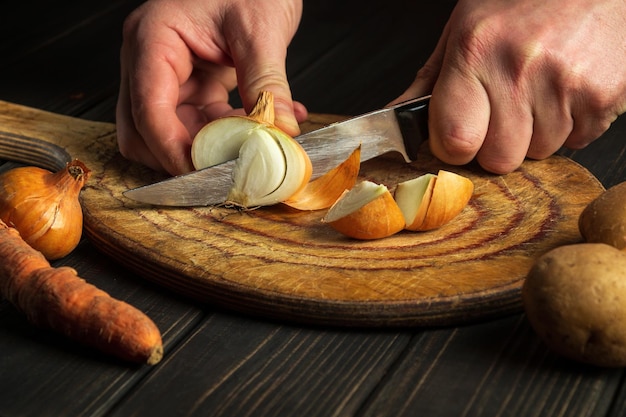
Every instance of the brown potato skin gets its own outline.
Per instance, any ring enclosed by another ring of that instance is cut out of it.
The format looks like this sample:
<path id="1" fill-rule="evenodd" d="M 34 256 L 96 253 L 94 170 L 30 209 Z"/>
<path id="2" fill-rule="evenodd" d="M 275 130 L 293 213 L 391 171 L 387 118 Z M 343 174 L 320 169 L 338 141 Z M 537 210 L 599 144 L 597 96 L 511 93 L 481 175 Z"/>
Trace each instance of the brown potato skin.
<path id="1" fill-rule="evenodd" d="M 536 332 L 552 350 L 573 360 L 604 367 L 626 367 L 626 253 L 606 244 L 598 243 L 584 243 L 564 246 L 552 250 L 539 258 L 529 272 L 522 289 L 522 298 L 527 317 Z"/>
<path id="2" fill-rule="evenodd" d="M 592 243 L 605 243 L 620 249 L 626 249 L 626 181 L 610 188 L 604 192 L 594 200 L 584 209 L 579 218 L 579 229 L 581 234 L 586 241 Z"/>

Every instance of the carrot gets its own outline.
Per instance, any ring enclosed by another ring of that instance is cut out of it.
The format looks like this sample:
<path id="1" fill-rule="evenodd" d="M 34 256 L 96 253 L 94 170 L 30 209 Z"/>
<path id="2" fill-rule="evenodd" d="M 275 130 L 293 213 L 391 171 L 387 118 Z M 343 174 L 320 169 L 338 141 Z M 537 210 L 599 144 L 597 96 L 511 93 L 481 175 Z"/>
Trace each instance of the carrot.
<path id="1" fill-rule="evenodd" d="M 153 321 L 142 312 L 125 302 L 118 300 L 79 277 L 74 269 L 69 267 L 52 267 L 42 253 L 29 246 L 20 236 L 18 231 L 0 220 L 0 294 L 24 314 L 31 323 L 42 328 L 47 328 L 60 333 L 74 340 L 125 360 L 153 365 L 159 362 L 163 355 L 161 335 Z"/>

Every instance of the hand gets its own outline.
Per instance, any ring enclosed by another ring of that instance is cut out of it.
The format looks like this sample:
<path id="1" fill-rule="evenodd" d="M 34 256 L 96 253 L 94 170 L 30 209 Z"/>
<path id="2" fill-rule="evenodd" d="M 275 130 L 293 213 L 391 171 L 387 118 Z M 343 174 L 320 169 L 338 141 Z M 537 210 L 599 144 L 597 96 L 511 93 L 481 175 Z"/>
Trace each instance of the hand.
<path id="1" fill-rule="evenodd" d="M 140 162 L 156 170 L 164 170 L 173 175 L 184 173 L 193 169 L 190 157 L 190 148 L 193 137 L 204 124 L 220 116 L 244 113 L 244 109 L 233 109 L 228 100 L 230 91 L 237 86 L 246 112 L 251 110 L 260 91 L 269 90 L 275 94 L 276 125 L 292 135 L 299 134 L 298 122 L 305 120 L 308 113 L 303 105 L 292 100 L 285 69 L 286 50 L 299 24 L 302 11 L 302 0 L 150 0 L 128 16 L 124 26 L 124 40 L 121 51 L 121 80 L 117 111 L 117 129 L 120 152 L 128 159 Z"/>
<path id="2" fill-rule="evenodd" d="M 395 102 L 433 92 L 430 107 L 430 145 L 433 153 L 446 163 L 464 164 L 475 158 L 487 170 L 496 173 L 507 173 L 519 167 L 526 156 L 537 159 L 548 157 L 563 145 L 575 149 L 584 147 L 605 132 L 616 118 L 626 110 L 626 3 L 622 0 L 517 0 L 460 0 L 452 14 L 437 47 L 410 87 Z"/>

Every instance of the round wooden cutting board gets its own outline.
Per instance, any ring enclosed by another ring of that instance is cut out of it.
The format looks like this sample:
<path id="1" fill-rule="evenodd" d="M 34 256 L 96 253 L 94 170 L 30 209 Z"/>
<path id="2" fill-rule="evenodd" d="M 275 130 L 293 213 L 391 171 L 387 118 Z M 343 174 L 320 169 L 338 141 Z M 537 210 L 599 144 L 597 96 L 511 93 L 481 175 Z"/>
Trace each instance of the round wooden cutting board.
<path id="1" fill-rule="evenodd" d="M 0 156 L 57 170 L 71 158 L 81 159 L 92 171 L 92 177 L 81 195 L 87 236 L 98 249 L 150 280 L 177 292 L 209 304 L 256 315 L 306 323 L 354 326 L 414 326 L 458 324 L 512 313 L 521 310 L 520 290 L 525 276 L 536 257 L 554 247 L 582 241 L 577 228 L 578 215 L 604 188 L 587 170 L 567 158 L 555 156 L 543 161 L 526 161 L 519 170 L 504 176 L 489 175 L 476 166 L 453 167 L 444 165 L 431 156 L 425 146 L 416 162 L 409 164 L 392 154 L 362 164 L 360 176 L 393 187 L 399 182 L 429 172 L 447 169 L 471 178 L 476 188 L 470 204 L 455 220 L 440 229 L 428 232 L 402 232 L 384 240 L 358 241 L 344 237 L 319 221 L 325 212 L 302 212 L 280 205 L 244 212 L 221 207 L 171 208 L 142 205 L 123 197 L 123 191 L 166 178 L 162 175 L 127 161 L 117 152 L 115 125 L 74 119 L 0 101 Z M 333 116 L 313 114 L 302 130 L 308 131 L 338 119 Z"/>

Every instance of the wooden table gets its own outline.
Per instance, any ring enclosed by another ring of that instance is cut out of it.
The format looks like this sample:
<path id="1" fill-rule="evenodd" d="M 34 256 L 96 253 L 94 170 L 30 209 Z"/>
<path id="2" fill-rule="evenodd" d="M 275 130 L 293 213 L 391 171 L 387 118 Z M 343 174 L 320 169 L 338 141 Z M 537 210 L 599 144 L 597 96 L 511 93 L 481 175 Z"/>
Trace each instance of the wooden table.
<path id="1" fill-rule="evenodd" d="M 383 416 L 622 416 L 626 410 L 624 374 L 620 369 L 599 369 L 570 362 L 551 353 L 533 332 L 522 313 L 455 327 L 372 329 L 323 328 L 252 317 L 198 303 L 152 284 L 99 253 L 86 238 L 71 255 L 53 264 L 74 266 L 85 279 L 147 313 L 163 332 L 166 358 L 155 367 L 128 365 L 79 346 L 59 336 L 33 328 L 6 300 L 0 301 L 0 416 Z M 290 51 L 288 68 L 295 97 L 307 104 L 313 112 L 351 115 L 380 107 L 402 91 L 433 48 L 454 1 L 419 3 L 401 7 L 393 2 L 320 0 L 306 3 L 303 22 Z M 118 56 L 123 18 L 141 1 L 80 2 L 71 0 L 63 4 L 27 0 L 3 5 L 0 29 L 0 100 L 90 120 L 113 122 L 118 82 Z M 565 153 L 585 166 L 607 187 L 625 180 L 626 119 L 620 118 L 602 139 L 583 151 Z M 2 170 L 16 165 L 7 161 Z"/>

